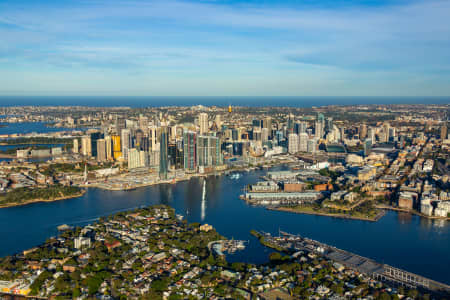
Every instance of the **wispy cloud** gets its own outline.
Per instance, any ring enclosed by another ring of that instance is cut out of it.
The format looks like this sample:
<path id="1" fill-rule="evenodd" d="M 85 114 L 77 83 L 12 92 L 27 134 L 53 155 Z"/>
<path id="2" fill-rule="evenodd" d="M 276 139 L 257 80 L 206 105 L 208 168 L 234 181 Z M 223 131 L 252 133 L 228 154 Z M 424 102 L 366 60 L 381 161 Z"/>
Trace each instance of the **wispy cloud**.
<path id="1" fill-rule="evenodd" d="M 92 72 L 103 72 L 101 91 L 115 84 L 127 84 L 126 91 L 137 86 L 131 82 L 158 78 L 162 86 L 184 86 L 187 92 L 193 93 L 193 89 L 198 89 L 198 93 L 221 94 L 259 94 L 253 82 L 275 82 L 280 90 L 271 84 L 270 92 L 276 94 L 323 94 L 322 86 L 331 86 L 330 92 L 355 94 L 366 88 L 365 94 L 378 94 L 381 85 L 396 95 L 395 84 L 402 87 L 403 94 L 418 94 L 418 86 L 429 87 L 432 79 L 433 94 L 450 94 L 450 1 L 436 0 L 395 1 L 374 6 L 360 5 L 307 6 L 288 4 L 283 5 L 236 3 L 217 1 L 97 1 L 63 2 L 59 1 L 27 2 L 18 0 L 0 2 L 0 77 L 21 73 L 30 74 L 29 80 L 38 80 L 32 74 L 46 72 L 41 81 L 68 70 L 82 79 L 76 85 L 82 90 Z M 0 83 L 0 93 L 15 84 L 29 90 L 36 84 L 21 82 Z M 371 81 L 379 73 L 379 85 L 374 85 Z M 174 75 L 191 76 L 190 81 Z M 182 79 L 193 84 L 188 89 Z M 174 88 L 168 88 L 164 94 L 171 94 Z M 208 86 L 200 84 L 201 79 L 207 80 Z M 191 83 L 194 78 L 199 80 L 199 84 Z"/>

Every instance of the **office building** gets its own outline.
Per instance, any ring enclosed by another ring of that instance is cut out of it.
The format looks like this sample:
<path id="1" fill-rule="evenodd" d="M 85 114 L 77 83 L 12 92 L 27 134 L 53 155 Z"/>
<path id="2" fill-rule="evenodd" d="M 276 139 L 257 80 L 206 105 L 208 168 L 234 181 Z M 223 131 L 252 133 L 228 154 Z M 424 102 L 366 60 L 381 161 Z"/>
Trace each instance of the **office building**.
<path id="1" fill-rule="evenodd" d="M 308 140 L 309 138 L 307 133 L 305 132 L 299 134 L 299 151 L 302 152 L 307 152 L 308 150 Z"/>
<path id="2" fill-rule="evenodd" d="M 367 138 L 364 142 L 364 155 L 365 157 L 369 156 L 371 150 L 372 144 L 372 143 L 371 139 Z"/>
<path id="3" fill-rule="evenodd" d="M 215 122 L 217 127 L 220 132 L 222 128 L 221 128 L 222 126 L 221 115 L 217 114 L 215 118 Z"/>
<path id="4" fill-rule="evenodd" d="M 121 139 L 119 135 L 113 135 L 111 136 L 113 153 L 113 158 L 116 160 L 122 157 Z"/>
<path id="5" fill-rule="evenodd" d="M 447 124 L 445 124 L 441 126 L 440 135 L 441 140 L 447 139 L 448 133 L 448 129 Z"/>
<path id="6" fill-rule="evenodd" d="M 299 138 L 297 134 L 292 133 L 288 135 L 288 152 L 292 154 L 299 152 Z"/>
<path id="7" fill-rule="evenodd" d="M 184 167 L 187 170 L 195 171 L 197 166 L 196 146 L 197 144 L 197 136 L 195 132 L 190 131 L 184 133 L 183 137 Z"/>
<path id="8" fill-rule="evenodd" d="M 262 128 L 266 128 L 270 131 L 268 132 L 271 133 L 272 127 L 272 119 L 271 117 L 267 117 L 262 120 Z"/>
<path id="9" fill-rule="evenodd" d="M 268 142 L 269 140 L 269 129 L 267 128 L 262 128 L 261 131 L 261 140 L 263 144 Z"/>
<path id="10" fill-rule="evenodd" d="M 106 142 L 105 139 L 99 139 L 96 144 L 97 150 L 97 159 L 99 162 L 103 162 L 107 160 Z"/>
<path id="11" fill-rule="evenodd" d="M 359 137 L 361 141 L 365 139 L 367 136 L 367 125 L 363 123 L 363 124 L 360 125 L 359 132 Z"/>
<path id="12" fill-rule="evenodd" d="M 324 129 L 323 122 L 321 121 L 316 121 L 315 124 L 315 137 L 319 139 L 323 138 L 324 134 Z"/>
<path id="13" fill-rule="evenodd" d="M 311 153 L 315 153 L 317 150 L 317 138 L 310 138 L 312 139 L 308 139 L 307 146 L 307 152 Z"/>
<path id="14" fill-rule="evenodd" d="M 120 136 L 121 136 L 122 130 L 126 128 L 126 122 L 125 118 L 119 117 L 117 117 L 116 120 L 115 124 L 116 130 L 116 134 Z"/>
<path id="15" fill-rule="evenodd" d="M 223 161 L 220 148 L 220 142 L 219 138 L 211 136 L 197 136 L 197 165 L 203 167 L 209 167 L 221 165 L 223 164 Z"/>
<path id="16" fill-rule="evenodd" d="M 141 114 L 139 117 L 139 129 L 140 129 L 145 132 L 146 131 L 148 130 L 148 118 L 146 117 Z"/>
<path id="17" fill-rule="evenodd" d="M 106 160 L 110 161 L 113 160 L 112 142 L 111 136 L 105 136 L 104 140 L 105 140 L 106 158 Z"/>
<path id="18" fill-rule="evenodd" d="M 201 113 L 199 114 L 198 123 L 199 121 L 200 134 L 202 135 L 208 132 L 209 127 L 208 122 L 208 115 L 205 113 Z"/>
<path id="19" fill-rule="evenodd" d="M 132 169 L 145 167 L 148 166 L 148 155 L 145 151 L 141 151 L 135 148 L 133 148 L 128 150 L 128 169 Z"/>
<path id="20" fill-rule="evenodd" d="M 167 126 L 166 128 L 165 126 L 161 128 L 160 139 L 160 152 L 159 171 L 159 175 L 160 179 L 165 180 L 168 178 L 168 133 Z"/>
<path id="21" fill-rule="evenodd" d="M 91 140 L 90 136 L 83 136 L 81 142 L 81 151 L 83 156 L 90 157 L 92 154 L 92 147 Z"/>
<path id="22" fill-rule="evenodd" d="M 122 129 L 121 138 L 121 144 L 122 148 L 121 149 L 123 156 L 123 157 L 126 161 L 128 157 L 128 150 L 133 147 L 132 146 L 131 135 L 131 131 L 128 129 Z"/>
<path id="23" fill-rule="evenodd" d="M 79 141 L 78 139 L 74 139 L 73 141 L 73 145 L 72 152 L 75 153 L 79 153 Z"/>

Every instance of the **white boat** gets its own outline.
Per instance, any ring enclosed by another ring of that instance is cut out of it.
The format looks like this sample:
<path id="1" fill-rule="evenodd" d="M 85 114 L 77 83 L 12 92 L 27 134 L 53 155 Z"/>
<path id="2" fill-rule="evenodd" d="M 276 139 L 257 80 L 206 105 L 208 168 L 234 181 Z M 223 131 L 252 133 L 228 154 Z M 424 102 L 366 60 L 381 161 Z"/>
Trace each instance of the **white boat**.
<path id="1" fill-rule="evenodd" d="M 237 180 L 241 178 L 243 176 L 239 173 L 235 173 L 231 175 L 230 174 L 230 179 Z"/>

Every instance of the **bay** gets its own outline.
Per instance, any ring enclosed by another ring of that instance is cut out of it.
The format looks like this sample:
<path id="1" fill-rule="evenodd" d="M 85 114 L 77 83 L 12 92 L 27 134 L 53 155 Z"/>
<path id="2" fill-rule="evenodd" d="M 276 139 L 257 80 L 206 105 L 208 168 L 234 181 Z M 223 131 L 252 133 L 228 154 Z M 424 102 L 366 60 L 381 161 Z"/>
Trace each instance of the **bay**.
<path id="1" fill-rule="evenodd" d="M 245 185 L 255 181 L 266 172 L 261 170 L 243 174 L 237 181 L 227 176 L 211 176 L 206 179 L 206 197 L 202 206 L 202 198 L 203 178 L 197 178 L 171 185 L 163 184 L 127 191 L 108 191 L 97 189 L 89 189 L 83 197 L 48 203 L 37 203 L 23 206 L 0 209 L 0 256 L 16 253 L 37 245 L 45 241 L 48 237 L 57 235 L 57 226 L 63 224 L 82 226 L 93 222 L 102 216 L 106 216 L 117 212 L 154 204 L 166 204 L 175 208 L 176 212 L 185 216 L 189 222 L 207 223 L 213 225 L 220 233 L 229 238 L 248 240 L 249 244 L 245 250 L 228 257 L 229 261 L 244 261 L 254 263 L 265 262 L 271 250 L 264 247 L 249 233 L 251 229 L 261 230 L 276 234 L 281 230 L 302 235 L 427 277 L 450 284 L 448 269 L 450 262 L 450 231 L 447 221 L 433 221 L 413 215 L 389 212 L 379 222 L 371 222 L 271 211 L 264 208 L 251 206 L 238 198 Z"/>

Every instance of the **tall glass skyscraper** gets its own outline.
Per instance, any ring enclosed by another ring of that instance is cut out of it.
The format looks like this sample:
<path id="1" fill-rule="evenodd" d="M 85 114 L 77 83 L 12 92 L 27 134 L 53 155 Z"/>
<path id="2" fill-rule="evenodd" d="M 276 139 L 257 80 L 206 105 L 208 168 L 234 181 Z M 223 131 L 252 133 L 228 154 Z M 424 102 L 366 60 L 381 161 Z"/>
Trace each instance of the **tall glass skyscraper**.
<path id="1" fill-rule="evenodd" d="M 160 156 L 159 173 L 160 179 L 167 179 L 168 167 L 168 132 L 167 127 L 163 127 L 161 128 L 160 141 Z"/>
<path id="2" fill-rule="evenodd" d="M 197 157 L 196 153 L 197 147 L 197 136 L 195 132 L 193 132 L 189 131 L 184 133 L 183 141 L 184 145 L 184 168 L 190 170 L 196 170 L 197 164 Z"/>

